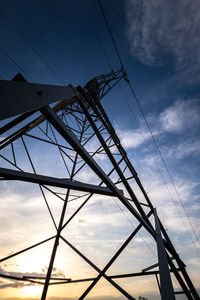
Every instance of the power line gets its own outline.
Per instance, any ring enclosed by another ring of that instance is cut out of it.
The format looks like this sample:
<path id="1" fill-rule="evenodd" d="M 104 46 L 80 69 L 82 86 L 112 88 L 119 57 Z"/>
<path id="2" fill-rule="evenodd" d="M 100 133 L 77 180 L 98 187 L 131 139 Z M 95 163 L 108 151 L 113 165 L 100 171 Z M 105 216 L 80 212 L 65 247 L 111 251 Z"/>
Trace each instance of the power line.
<path id="1" fill-rule="evenodd" d="M 187 219 L 189 223 L 193 233 L 196 239 L 199 246 L 200 248 L 200 242 L 197 235 L 195 230 L 187 213 L 183 203 L 181 199 L 180 195 L 177 189 L 174 181 L 171 175 L 161 151 L 159 146 L 156 140 L 149 124 L 144 113 L 137 97 L 133 89 L 133 87 L 131 83 L 127 77 L 126 80 L 127 81 L 133 95 L 135 99 L 139 109 L 141 113 L 147 127 L 150 133 L 154 144 L 157 150 L 163 164 L 165 168 L 169 178 L 172 184 L 176 194 L 180 202 Z"/>
<path id="2" fill-rule="evenodd" d="M 84 0 L 81 0 L 82 6 L 84 7 L 85 11 L 90 23 L 96 37 L 99 43 L 103 53 L 112 72 L 113 70 L 113 68 L 108 57 L 107 53 L 99 36 L 97 32 L 94 24 L 89 14 L 88 9 L 88 8 L 85 3 Z M 122 213 L 128 221 L 132 226 L 134 228 L 135 228 L 132 222 L 131 221 L 118 204 L 113 197 L 112 197 L 114 201 Z M 143 240 L 146 245 L 153 254 L 154 257 L 155 255 L 155 254 L 152 249 L 147 243 L 140 233 L 139 234 L 140 236 Z M 101 165 L 100 162 L 99 164 Z"/>
<path id="3" fill-rule="evenodd" d="M 13 58 L 9 55 L 8 54 L 4 49 L 0 48 L 0 51 L 12 61 L 18 68 L 32 80 L 34 81 L 33 77 L 24 70 Z"/>
<path id="4" fill-rule="evenodd" d="M 89 14 L 88 8 L 84 0 L 81 0 L 82 5 L 85 11 L 86 15 L 87 16 L 93 30 L 97 40 L 98 41 L 104 55 L 111 70 L 112 72 L 113 70 L 113 68 L 110 61 L 107 53 L 99 36 L 94 23 L 92 20 L 92 19 Z M 132 226 L 135 229 L 134 225 L 118 204 L 113 197 L 112 197 L 115 203 L 118 207 L 122 213 L 128 221 Z M 152 249 L 148 244 L 145 239 L 144 239 L 140 233 L 138 233 L 139 235 L 142 239 L 151 252 L 152 252 L 153 256 L 155 256 L 155 254 Z M 102 167 L 101 163 L 98 164 Z"/>
<path id="5" fill-rule="evenodd" d="M 111 70 L 112 72 L 113 70 L 113 69 L 107 53 L 100 38 L 98 34 L 94 23 L 92 19 L 89 14 L 88 8 L 84 0 L 81 0 L 81 3 L 85 11 L 87 17 L 90 23 L 96 38 L 99 43 L 100 46 L 107 62 Z"/>
<path id="6" fill-rule="evenodd" d="M 133 228 L 134 230 L 135 228 L 135 227 L 133 223 L 123 210 L 117 202 L 113 196 L 112 199 L 115 203 L 123 215 L 127 220 Z M 152 253 L 155 258 L 156 256 L 156 254 L 154 252 L 152 247 L 148 245 L 148 243 L 139 231 L 138 234 L 149 249 Z M 104 166 L 101 164 L 103 163 L 98 160 L 98 164 L 99 164 L 103 170 Z M 88 147 L 92 153 L 92 150 L 89 144 Z"/>
<path id="7" fill-rule="evenodd" d="M 104 12 L 104 10 L 101 4 L 100 0 L 97 0 L 103 16 L 108 30 L 114 46 L 116 53 L 120 62 L 120 64 L 123 70 L 125 70 L 124 67 L 122 60 L 120 55 L 116 44 L 114 38 L 109 24 Z"/>
<path id="8" fill-rule="evenodd" d="M 65 85 L 65 84 L 61 78 L 59 77 L 58 76 L 50 66 L 44 59 L 40 54 L 26 38 L 21 32 L 12 20 L 7 16 L 5 12 L 1 11 L 3 10 L 1 8 L 0 11 L 1 13 L 8 22 L 10 25 L 14 27 L 16 31 L 21 37 L 25 42 L 32 50 L 42 61 L 46 66 L 49 70 L 54 76 L 58 81 Z"/>
<path id="9" fill-rule="evenodd" d="M 154 136 L 150 126 L 148 122 L 141 106 L 137 97 L 135 93 L 132 85 L 130 81 L 127 77 L 123 63 L 117 46 L 112 33 L 111 28 L 109 24 L 103 8 L 101 4 L 100 0 L 97 0 L 105 22 L 107 26 L 108 31 L 112 40 L 115 50 L 119 60 L 121 66 L 124 71 L 125 77 L 125 79 L 127 82 L 133 95 L 138 106 L 139 110 L 142 115 L 143 118 L 152 138 L 154 144 L 158 152 L 161 159 L 166 170 L 170 180 L 174 188 L 176 194 L 180 202 L 185 214 L 187 218 L 193 233 L 196 239 L 199 246 L 200 248 L 200 242 L 197 235 L 195 230 L 187 213 L 180 196 L 172 177 L 167 166 L 161 151 L 157 142 Z"/>
<path id="10" fill-rule="evenodd" d="M 151 129 L 147 121 L 143 111 L 138 100 L 131 84 L 127 77 L 123 63 L 118 49 L 109 24 L 102 6 L 100 0 L 97 0 L 99 5 L 106 24 L 111 38 L 122 69 L 125 73 L 125 78 L 129 85 L 138 106 L 147 126 L 153 140 L 154 144 L 155 144 L 159 154 L 166 169 L 171 182 L 172 182 L 173 186 L 181 204 L 185 214 L 187 217 L 190 225 L 197 241 L 199 244 L 198 238 L 190 220 L 189 217 L 186 212 L 185 207 L 184 207 L 179 194 L 173 181 L 168 169 L 161 152 L 155 139 Z M 93 29 L 95 35 L 101 47 L 109 66 L 110 66 L 111 70 L 113 70 L 107 54 L 102 42 L 101 41 L 97 32 L 94 24 L 89 14 L 88 9 L 88 8 L 84 2 L 84 0 L 81 0 L 82 6 L 84 7 L 86 14 Z M 160 170 L 159 168 L 159 173 L 160 173 L 165 185 L 166 185 L 167 189 L 172 200 L 173 200 L 171 193 L 168 188 L 168 186 L 164 180 L 164 179 Z M 183 224 L 187 230 L 185 223 L 182 218 L 180 214 L 180 212 L 177 206 L 175 205 L 180 217 L 182 220 Z M 128 106 L 129 106 L 128 102 L 126 101 Z M 145 141 L 144 134 L 143 136 L 143 137 Z"/>
<path id="11" fill-rule="evenodd" d="M 115 203 L 118 207 L 124 216 L 128 221 L 135 230 L 135 227 L 131 220 L 130 219 L 123 210 L 114 198 L 112 196 L 112 200 L 113 199 Z M 156 254 L 153 250 L 153 247 L 149 246 L 147 242 L 143 236 L 142 236 L 140 232 L 138 232 L 138 234 L 149 249 L 152 253 L 154 258 L 155 256 L 156 258 Z"/>
<path id="12" fill-rule="evenodd" d="M 188 230 L 186 225 L 182 217 L 179 209 L 177 205 L 176 204 L 175 200 L 172 195 L 168 186 L 168 184 L 165 179 L 155 159 L 152 154 L 150 149 L 149 144 L 146 139 L 144 134 L 143 134 L 142 130 L 140 130 L 143 137 L 144 141 L 147 145 L 148 150 L 155 164 L 162 179 L 164 184 L 166 187 L 170 197 L 173 202 L 174 205 L 177 210 L 177 211 L 182 222 L 186 230 Z M 138 127 L 139 128 L 140 128 L 138 122 L 134 113 L 131 106 L 130 105 L 122 89 L 120 84 L 119 83 L 120 90 L 125 102 L 127 105 L 130 111 L 132 116 Z M 188 235 L 191 239 L 193 244 L 194 244 L 194 241 L 192 237 L 190 236 L 189 235 L 189 232 Z M 200 258 L 200 255 L 198 251 L 197 254 Z M 164 213 L 166 217 L 168 216 Z"/>

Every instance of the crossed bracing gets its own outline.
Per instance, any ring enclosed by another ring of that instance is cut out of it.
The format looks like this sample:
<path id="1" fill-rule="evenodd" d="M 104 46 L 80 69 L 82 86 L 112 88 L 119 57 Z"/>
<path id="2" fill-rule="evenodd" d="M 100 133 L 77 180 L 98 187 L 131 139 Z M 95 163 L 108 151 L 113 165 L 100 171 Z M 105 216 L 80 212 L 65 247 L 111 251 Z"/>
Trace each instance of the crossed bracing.
<path id="1" fill-rule="evenodd" d="M 175 299 L 175 294 L 183 293 L 189 299 L 200 299 L 187 273 L 185 265 L 176 251 L 164 227 L 158 218 L 156 210 L 153 206 L 114 129 L 100 101 L 105 94 L 123 78 L 123 71 L 119 71 L 97 77 L 89 82 L 84 88 L 71 86 L 73 97 L 61 100 L 53 106 L 47 105 L 38 107 L 22 114 L 2 127 L 0 132 L 3 136 L 12 131 L 0 141 L 0 151 L 11 147 L 12 155 L 12 160 L 1 154 L 1 158 L 7 161 L 15 169 L 0 168 L 0 175 L 2 180 L 18 180 L 38 184 L 42 195 L 55 228 L 56 234 L 46 239 L 1 259 L 0 262 L 3 262 L 50 241 L 54 242 L 46 276 L 26 276 L 20 277 L 0 274 L 4 278 L 44 285 L 41 299 L 46 300 L 49 285 L 68 284 L 89 281 L 89 285 L 78 299 L 84 299 L 101 278 L 104 278 L 128 299 L 136 299 L 116 282 L 115 279 L 154 275 L 158 284 L 162 299 Z M 138 222 L 137 226 L 105 266 L 102 270 L 63 236 L 63 231 L 74 218 L 95 194 L 115 197 L 135 218 Z M 158 263 L 147 268 L 138 273 L 132 273 L 112 275 L 106 275 L 107 271 L 137 234 L 144 227 L 156 242 L 158 257 Z M 52 273 L 55 259 L 60 239 L 66 244 L 99 274 L 95 277 L 78 279 L 53 277 Z M 28 146 L 27 139 L 36 140 L 44 144 L 55 146 L 58 150 L 68 176 L 61 178 L 37 174 Z M 20 139 L 33 173 L 24 171 L 18 164 L 15 152 L 15 142 Z M 63 204 L 60 218 L 57 225 L 45 194 L 45 190 L 55 195 Z M 98 184 L 85 183 L 75 179 L 85 167 L 89 167 L 100 180 Z M 66 221 L 65 218 L 68 202 L 83 199 L 82 203 Z M 133 178 L 143 194 L 144 201 L 140 202 L 136 196 L 130 183 Z M 96 157 L 103 154 L 109 162 L 110 169 L 103 170 Z M 180 291 L 174 291 L 170 273 L 173 273 L 180 286 Z M 55 187 L 67 189 L 65 194 L 55 191 Z M 45 98 L 41 91 L 36 91 L 39 97 Z M 95 149 L 91 149 L 92 142 L 95 138 Z M 150 219 L 154 215 L 155 228 Z M 43 135 L 34 134 L 35 129 Z M 74 195 L 72 191 L 79 191 Z M 158 270 L 153 269 L 158 266 Z"/>

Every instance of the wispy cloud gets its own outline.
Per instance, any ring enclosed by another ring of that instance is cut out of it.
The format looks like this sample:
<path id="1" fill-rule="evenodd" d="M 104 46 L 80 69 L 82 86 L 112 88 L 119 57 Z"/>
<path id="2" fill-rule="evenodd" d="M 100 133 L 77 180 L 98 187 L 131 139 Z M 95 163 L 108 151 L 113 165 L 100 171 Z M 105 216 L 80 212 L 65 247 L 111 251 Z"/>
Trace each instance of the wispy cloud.
<path id="1" fill-rule="evenodd" d="M 9 283 L 5 283 L 4 281 L 0 281 L 0 289 L 11 288 L 21 288 L 25 286 L 31 286 L 34 284 L 30 283 L 26 283 L 18 281 L 11 282 Z"/>
<path id="2" fill-rule="evenodd" d="M 170 106 L 165 109 L 160 115 L 160 123 L 163 129 L 163 130 L 171 132 L 178 132 L 191 127 L 194 125 L 198 124 L 200 122 L 199 118 L 200 110 L 200 106 L 199 106 L 197 101 L 191 100 L 177 100 Z"/>
<path id="3" fill-rule="evenodd" d="M 179 216 L 177 221 L 177 216 L 174 215 L 174 217 L 171 217 L 166 220 L 166 225 L 167 229 L 169 229 L 177 233 L 183 233 L 188 232 L 190 235 L 190 231 L 189 233 L 188 229 L 190 225 L 188 224 L 188 220 L 187 218 L 182 216 L 180 220 L 180 216 Z M 198 223 L 199 225 L 199 221 L 198 218 L 194 218 L 190 217 L 190 221 L 197 226 Z"/>
<path id="4" fill-rule="evenodd" d="M 154 0 L 148 1 L 127 0 L 127 33 L 130 43 L 132 55 L 137 57 L 142 63 L 152 66 L 159 66 L 166 65 L 169 58 L 174 64 L 174 68 L 188 83 L 199 83 L 199 71 L 200 59 L 199 55 L 200 47 L 200 42 L 198 37 L 200 32 L 200 2 L 197 0 L 179 0 L 175 2 L 171 0 L 169 1 L 159 1 Z"/>
<path id="5" fill-rule="evenodd" d="M 170 158 L 182 159 L 184 157 L 188 155 L 198 155 L 200 152 L 200 142 L 192 136 L 193 131 L 197 130 L 200 123 L 199 114 L 200 116 L 200 106 L 198 100 L 183 99 L 181 100 L 176 100 L 172 105 L 168 106 L 162 111 L 158 114 L 151 114 L 147 116 L 148 121 L 152 129 L 153 137 L 161 137 L 162 145 L 162 152 L 165 153 L 165 157 Z M 117 133 L 121 140 L 123 146 L 127 149 L 138 148 L 142 146 L 152 143 L 152 138 L 150 133 L 141 119 L 140 121 L 140 129 L 136 129 L 132 130 L 128 129 L 121 129 L 119 125 L 116 126 Z M 184 135 L 189 128 L 190 133 L 189 137 Z M 169 145 L 168 138 L 170 134 L 172 138 Z M 173 140 L 174 133 L 179 139 Z M 152 161 L 152 157 L 148 157 L 148 162 Z M 146 156 L 142 158 L 146 161 Z"/>
<path id="6" fill-rule="evenodd" d="M 138 130 L 130 131 L 132 130 L 125 131 L 127 130 L 118 130 L 117 132 L 120 138 L 122 144 L 126 149 L 131 148 L 136 148 L 143 144 L 144 142 L 150 138 L 150 133 L 146 132 L 147 133 L 142 134 L 142 132 Z"/>
<path id="7" fill-rule="evenodd" d="M 195 156 L 200 154 L 200 141 L 192 139 L 190 139 L 182 143 L 179 143 L 170 147 L 164 147 L 164 151 L 165 151 L 167 157 L 170 158 L 181 159 L 186 156 L 191 155 L 195 155 Z"/>
<path id="8" fill-rule="evenodd" d="M 118 127 L 117 132 L 118 135 L 124 148 L 128 149 L 131 148 L 137 148 L 142 145 L 151 138 L 151 134 L 144 126 L 141 121 L 141 125 L 142 124 L 140 129 L 131 130 L 127 130 L 121 129 Z M 161 132 L 157 129 L 156 129 L 154 130 L 153 131 L 153 135 L 156 136 Z"/>

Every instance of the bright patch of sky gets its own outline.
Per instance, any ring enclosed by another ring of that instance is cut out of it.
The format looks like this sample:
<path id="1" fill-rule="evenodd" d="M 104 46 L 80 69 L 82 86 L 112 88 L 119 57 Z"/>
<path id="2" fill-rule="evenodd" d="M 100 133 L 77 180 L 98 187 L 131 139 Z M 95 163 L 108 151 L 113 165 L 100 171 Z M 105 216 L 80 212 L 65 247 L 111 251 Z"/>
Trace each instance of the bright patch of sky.
<path id="1" fill-rule="evenodd" d="M 200 47 L 199 33 L 200 29 L 200 5 L 198 0 L 159 1 L 114 0 L 102 2 L 127 72 L 155 137 L 197 236 L 200 240 L 200 179 L 200 133 L 200 100 L 200 87 L 199 83 L 200 65 L 199 51 Z M 108 63 L 97 40 L 80 1 L 67 1 L 16 0 L 12 1 L 0 1 L 0 38 L 1 42 L 0 55 L 0 74 L 3 79 L 10 80 L 20 71 L 28 81 L 38 83 L 83 85 L 93 77 L 110 71 Z M 189 272 L 196 287 L 199 288 L 199 245 L 160 157 L 153 143 L 152 138 L 130 91 L 126 82 L 121 82 L 103 99 L 102 103 L 116 130 L 128 155 L 152 201 L 179 254 L 189 268 Z M 69 234 L 66 230 L 66 238 L 92 259 L 102 268 L 132 231 L 132 221 L 135 227 L 134 219 L 121 204 L 107 197 L 98 196 L 89 202 L 69 226 Z M 7 234 L 1 234 L 2 256 L 21 249 L 55 234 L 53 226 L 38 188 L 30 184 L 9 183 L 1 183 L 1 230 Z M 156 250 L 149 235 L 144 230 L 130 245 L 110 270 L 110 274 L 140 271 L 149 264 L 156 262 Z M 37 172 L 52 176 L 67 177 L 59 152 L 49 145 L 42 146 L 40 142 L 34 142 L 26 138 Z M 54 274 L 76 277 L 78 267 L 80 278 L 96 276 L 96 272 L 86 264 L 69 248 L 62 244 L 55 265 Z M 30 269 L 27 255 L 25 260 L 14 260 L 1 265 L 1 271 L 13 275 L 25 273 L 44 274 L 50 254 L 45 255 L 48 247 L 44 245 L 40 250 L 31 252 L 33 262 Z M 118 70 L 120 66 L 96 1 L 85 1 L 113 69 Z M 0 296 L 3 300 L 12 297 L 39 297 L 42 288 L 26 286 L 1 279 Z M 153 279 L 118 281 L 137 297 L 141 295 L 150 299 L 159 299 Z M 102 281 L 96 287 L 90 299 L 98 300 L 105 299 L 102 288 L 106 294 L 106 299 L 122 300 L 113 287 Z M 16 141 L 15 147 L 20 165 L 26 172 L 31 172 L 31 167 L 22 146 L 22 141 Z M 85 168 L 77 179 L 96 184 L 98 179 L 91 170 Z M 61 204 L 55 203 L 53 196 L 48 195 L 57 223 L 60 215 Z M 60 289 L 52 288 L 49 295 L 57 297 L 66 296 L 66 286 Z M 99 166 L 109 169 L 109 165 L 104 155 L 98 155 Z M 67 286 L 69 295 L 84 291 L 88 284 L 82 284 L 80 290 Z M 75 201 L 68 206 L 66 219 L 78 207 Z M 133 181 L 133 188 L 137 196 L 143 198 Z M 6 157 L 12 157 L 11 149 L 3 152 Z M 98 146 L 96 142 L 91 142 L 88 151 Z M 9 167 L 9 164 L 1 160 L 1 167 Z M 17 26 L 18 32 L 7 18 Z"/>

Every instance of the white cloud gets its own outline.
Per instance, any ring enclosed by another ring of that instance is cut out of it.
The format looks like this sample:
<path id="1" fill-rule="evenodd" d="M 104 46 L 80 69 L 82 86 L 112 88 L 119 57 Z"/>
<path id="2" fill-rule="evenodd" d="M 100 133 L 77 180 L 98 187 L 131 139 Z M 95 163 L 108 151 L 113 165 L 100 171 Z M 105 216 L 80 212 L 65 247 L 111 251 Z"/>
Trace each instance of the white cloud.
<path id="1" fill-rule="evenodd" d="M 200 44 L 199 36 L 200 30 L 200 2 L 197 0 L 178 0 L 174 2 L 173 0 L 165 1 L 155 1 L 157 0 L 144 1 L 128 0 L 126 12 L 127 14 L 127 33 L 130 43 L 132 55 L 137 57 L 142 63 L 153 66 L 159 66 L 166 65 L 169 57 L 174 62 L 174 66 L 177 72 L 190 83 L 199 82 L 199 74 L 200 56 L 199 58 Z"/>
<path id="2" fill-rule="evenodd" d="M 138 129 L 133 131 L 134 130 L 124 130 L 118 129 L 117 132 L 122 144 L 126 149 L 131 148 L 136 148 L 140 146 L 145 143 L 145 141 L 149 140 L 151 137 L 151 135 L 149 131 L 144 131 L 143 129 L 139 130 Z M 152 134 L 154 134 L 154 136 L 158 134 L 158 132 L 156 131 Z"/>
<path id="3" fill-rule="evenodd" d="M 142 135 L 138 130 L 134 131 L 125 131 L 121 130 L 117 132 L 121 140 L 122 145 L 126 148 L 136 148 L 142 144 L 144 143 L 144 139 Z M 146 138 L 149 138 L 149 136 L 150 135 L 146 134 Z"/>
<path id="4" fill-rule="evenodd" d="M 189 232 L 190 235 L 191 233 L 190 226 L 187 218 L 182 216 L 182 218 L 174 216 L 174 217 L 169 218 L 166 220 L 166 224 L 167 228 L 173 231 L 177 234 L 178 233 L 182 233 Z M 191 220 L 192 224 L 199 224 L 199 219 L 190 217 L 190 222 Z"/>
<path id="5" fill-rule="evenodd" d="M 196 101 L 189 100 L 183 101 L 185 100 L 178 100 L 171 106 L 166 108 L 160 115 L 160 122 L 163 128 L 163 130 L 171 132 L 176 132 L 192 127 L 194 124 L 199 123 L 199 119 L 200 109 L 196 104 Z"/>
<path id="6" fill-rule="evenodd" d="M 199 155 L 200 153 L 200 141 L 196 140 L 192 140 L 190 139 L 186 141 L 185 142 L 174 145 L 169 148 L 170 147 L 165 147 L 165 152 L 168 158 L 182 159 L 184 157 L 190 155 Z"/>
<path id="7" fill-rule="evenodd" d="M 172 183 L 166 173 L 166 169 L 161 169 L 161 167 L 157 168 L 155 162 L 157 159 L 153 162 L 154 157 L 150 157 L 147 155 L 138 159 L 139 164 L 140 162 L 141 168 L 139 173 L 139 177 L 142 177 L 142 181 L 144 186 L 146 190 L 151 196 L 150 196 L 153 200 L 158 199 L 158 204 L 162 206 L 172 201 L 170 196 L 169 191 L 176 202 L 177 200 L 177 196 L 175 192 L 174 187 Z M 196 190 L 199 184 L 199 179 L 189 178 L 184 175 L 188 174 L 185 171 L 185 174 L 173 174 L 172 177 L 176 187 L 180 195 L 183 202 L 186 203 L 190 200 L 190 207 L 198 198 L 198 193 Z M 162 173 L 162 178 L 161 176 Z"/>
<path id="8" fill-rule="evenodd" d="M 150 236 L 148 237 L 144 236 L 146 237 L 141 238 L 143 237 L 136 237 L 134 240 L 135 243 L 144 243 L 145 242 L 151 244 L 153 240 Z"/>
<path id="9" fill-rule="evenodd" d="M 181 134 L 185 131 L 189 129 L 195 129 L 200 123 L 199 114 L 200 116 L 200 106 L 197 100 L 183 100 L 176 100 L 172 105 L 165 108 L 161 113 L 156 115 L 154 114 L 148 115 L 147 118 L 152 130 L 153 136 L 156 137 L 166 133 L 172 133 Z M 116 130 L 122 144 L 126 149 L 137 148 L 149 141 L 152 142 L 151 134 L 147 129 L 144 123 L 140 119 L 140 129 L 129 130 L 121 129 L 119 125 L 116 126 Z M 193 153 L 199 153 L 199 142 L 193 139 L 184 140 L 179 146 L 175 145 L 167 149 L 169 157 L 176 154 L 176 158 L 181 158 L 186 155 Z"/>

